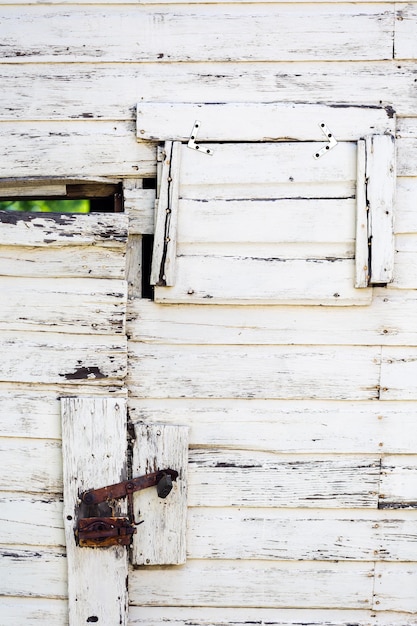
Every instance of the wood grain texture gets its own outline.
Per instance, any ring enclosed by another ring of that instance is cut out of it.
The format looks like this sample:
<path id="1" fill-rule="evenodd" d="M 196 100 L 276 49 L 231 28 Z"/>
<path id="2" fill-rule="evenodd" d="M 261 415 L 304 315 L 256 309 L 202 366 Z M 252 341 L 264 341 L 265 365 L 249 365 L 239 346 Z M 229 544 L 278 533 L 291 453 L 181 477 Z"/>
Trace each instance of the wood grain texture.
<path id="1" fill-rule="evenodd" d="M 325 508 L 377 508 L 380 473 L 380 461 L 375 456 L 359 457 L 320 457 L 275 455 L 261 452 L 227 451 L 206 448 L 190 450 L 189 487 L 189 506 L 238 507 Z"/>
<path id="2" fill-rule="evenodd" d="M 128 571 L 127 550 L 122 546 L 115 546 L 101 550 L 90 548 L 81 548 L 75 543 L 74 531 L 78 515 L 83 515 L 79 508 L 79 494 L 86 490 L 112 484 L 126 479 L 126 405 L 122 399 L 106 398 L 65 398 L 61 400 L 62 414 L 64 487 L 64 522 L 68 560 L 69 625 L 74 626 L 88 622 L 119 624 L 123 626 L 127 625 L 127 595 L 126 580 Z M 118 509 L 119 515 L 127 509 Z M 114 506 L 117 513 L 118 506 Z"/>
<path id="3" fill-rule="evenodd" d="M 417 34 L 416 25 L 417 8 L 415 3 L 411 2 L 407 3 L 400 3 L 396 4 L 395 35 L 395 59 L 416 59 L 417 55 L 416 34 Z"/>
<path id="4" fill-rule="evenodd" d="M 408 404 L 400 401 L 380 402 L 373 400 L 364 402 L 328 401 L 249 400 L 205 400 L 163 399 L 159 400 L 139 399 L 129 398 L 129 412 L 133 422 L 143 421 L 149 423 L 157 421 L 174 424 L 181 422 L 190 426 L 190 445 L 224 449 L 252 450 L 279 453 L 379 454 L 383 453 L 414 454 L 417 446 L 414 412 Z"/>
<path id="5" fill-rule="evenodd" d="M 168 306 L 142 300 L 128 303 L 128 333 L 132 340 L 145 343 L 188 344 L 215 344 L 238 345 L 252 344 L 315 345 L 417 345 L 417 332 L 408 321 L 417 315 L 417 298 L 414 291 L 387 289 L 374 289 L 372 304 L 366 308 L 366 315 L 363 308 L 327 307 L 254 306 L 238 307 L 221 305 L 208 307 L 185 305 Z"/>
<path id="6" fill-rule="evenodd" d="M 382 102 L 396 109 L 397 114 L 413 116 L 415 111 L 414 78 L 414 62 L 373 61 L 359 62 L 352 61 L 324 62 L 287 62 L 278 60 L 266 63 L 253 62 L 246 64 L 229 62 L 157 63 L 82 63 L 10 64 L 3 64 L 0 68 L 1 91 L 0 96 L 0 120 L 13 122 L 30 120 L 87 120 L 136 120 L 136 102 L 161 102 L 172 103 L 174 94 L 184 102 L 222 102 L 261 103 L 270 102 L 343 104 L 380 107 Z M 349 94 L 345 89 L 349 84 Z"/>
<path id="7" fill-rule="evenodd" d="M 393 7 L 382 4 L 356 7 L 349 4 L 320 5 L 315 7 L 279 4 L 262 5 L 250 4 L 210 5 L 200 4 L 197 11 L 191 6 L 160 7 L 157 12 L 153 7 L 108 5 L 105 12 L 94 6 L 77 7 L 70 10 L 52 6 L 28 6 L 23 10 L 5 6 L 0 33 L 3 43 L 1 58 L 13 63 L 70 61 L 74 62 L 189 61 L 222 61 L 232 59 L 238 61 L 311 60 L 378 60 L 391 59 L 394 23 Z M 46 31 L 48 43 L 43 46 L 31 27 L 35 18 L 39 31 Z M 123 35 L 122 39 L 113 37 L 115 22 Z M 95 33 L 94 39 L 89 38 L 92 28 Z M 138 28 L 142 37 L 137 38 Z"/>
<path id="8" fill-rule="evenodd" d="M 48 333 L 49 334 L 27 332 L 18 334 L 11 332 L 0 333 L 0 345 L 3 356 L 0 374 L 0 379 L 4 382 L 28 382 L 77 384 L 90 382 L 96 384 L 115 384 L 122 381 L 126 374 L 127 358 L 126 338 L 118 336 L 90 335 L 71 335 Z"/>
<path id="9" fill-rule="evenodd" d="M 126 245 L 128 222 L 127 216 L 123 214 L 90 214 L 86 215 L 27 213 L 0 211 L 0 229 L 1 245 L 55 247 L 76 246 L 97 246 L 124 249 Z"/>
<path id="10" fill-rule="evenodd" d="M 1 525 L 1 540 L 3 544 L 13 545 L 18 538 L 20 546 L 28 545 L 33 546 L 48 546 L 52 547 L 65 546 L 65 541 L 63 525 L 63 505 L 61 497 L 44 493 L 36 495 L 32 495 L 21 493 L 16 494 L 3 492 L 0 496 L 1 511 L 0 515 Z"/>
<path id="11" fill-rule="evenodd" d="M 232 626 L 245 626 L 249 623 L 263 622 L 272 626 L 294 626 L 294 624 L 309 624 L 309 626 L 351 626 L 358 623 L 362 626 L 415 626 L 417 622 L 417 617 L 411 614 L 399 612 L 382 612 L 368 611 L 363 609 L 349 610 L 291 609 L 234 608 L 196 607 L 174 607 L 165 605 L 157 607 L 141 607 L 131 606 L 129 625 L 164 626 L 182 626 L 190 620 L 196 626 L 222 626 L 226 623 Z"/>
<path id="12" fill-rule="evenodd" d="M 132 395 L 143 398 L 218 398 L 335 399 L 369 399 L 378 397 L 379 371 L 379 348 L 365 347 L 281 347 L 253 346 L 243 349 L 239 347 L 195 346 L 155 346 L 132 343 L 130 349 L 130 370 L 128 382 Z"/>
<path id="13" fill-rule="evenodd" d="M 138 235 L 154 234 L 154 230 L 155 194 L 155 190 L 151 189 L 144 189 L 136 186 L 139 182 L 126 179 L 123 186 L 124 204 L 124 210 L 128 216 L 129 224 L 129 234 L 140 234 Z"/>
<path id="14" fill-rule="evenodd" d="M 342 512 L 319 510 L 312 513 L 299 510 L 257 509 L 200 509 L 190 508 L 188 523 L 188 554 L 190 559 L 225 559 L 279 561 L 293 560 L 302 561 L 374 561 L 399 561 L 412 562 L 416 560 L 417 542 L 412 539 L 416 521 L 415 512 L 405 511 L 349 511 L 349 516 L 344 517 Z"/>
<path id="15" fill-rule="evenodd" d="M 3 491 L 29 493 L 46 493 L 48 499 L 53 494 L 62 495 L 62 454 L 61 443 L 57 441 L 10 438 L 1 437 L 0 444 L 4 466 L 8 468 L 7 474 L 3 473 L 0 479 L 0 489 Z M 21 462 L 24 457 L 24 463 Z"/>
<path id="16" fill-rule="evenodd" d="M 415 591 L 415 579 L 417 572 L 417 567 L 415 563 L 411 564 L 394 564 L 376 563 L 375 570 L 374 606 L 379 610 L 404 611 L 412 614 L 417 612 L 417 603 Z"/>
<path id="17" fill-rule="evenodd" d="M 137 492 L 134 497 L 135 510 L 139 510 L 144 520 L 144 524 L 133 538 L 131 561 L 132 565 L 178 565 L 186 562 L 187 527 L 188 457 L 188 427 L 183 425 L 153 424 L 136 424 L 135 429 L 135 441 L 133 446 L 132 475 L 137 476 L 164 469 L 172 469 L 178 472 L 178 478 L 174 481 L 171 493 L 164 499 L 160 498 L 155 488 Z"/>
<path id="18" fill-rule="evenodd" d="M 53 278 L 49 279 L 35 277 L 29 278 L 11 277 L 1 276 L 0 284 L 0 331 L 49 331 L 83 334 L 106 334 L 117 335 L 124 334 L 127 291 L 125 281 L 114 279 Z"/>
<path id="19" fill-rule="evenodd" d="M 24 626 L 40 626 L 43 624 L 60 625 L 66 623 L 68 614 L 67 602 L 65 600 L 51 599 L 5 597 L 4 596 L 0 598 L 0 609 L 2 616 L 6 622 L 14 623 L 18 623 Z"/>
<path id="20" fill-rule="evenodd" d="M 416 459 L 414 455 L 405 456 L 387 455 L 382 462 L 380 506 L 393 509 L 400 508 L 417 508 L 417 476 Z"/>
<path id="21" fill-rule="evenodd" d="M 0 572 L 2 580 L 2 595 L 7 596 L 23 597 L 56 598 L 67 598 L 66 554 L 62 548 L 45 548 L 39 549 L 28 547 L 23 548 L 15 545 L 0 548 Z"/>
<path id="22" fill-rule="evenodd" d="M 389 348 L 383 348 L 381 367 L 381 400 L 413 400 L 417 398 L 417 356 L 412 348 L 405 347 Z"/>
<path id="23" fill-rule="evenodd" d="M 151 103 L 139 102 L 137 106 L 137 135 L 139 140 L 165 140 L 188 141 L 195 121 L 200 121 L 196 141 L 226 142 L 247 141 L 267 141 L 287 139 L 297 141 L 326 141 L 319 126 L 325 120 L 328 127 L 331 128 L 338 140 L 351 141 L 371 132 L 377 134 L 395 130 L 395 117 L 390 109 L 389 116 L 385 109 L 370 108 L 338 107 L 310 104 L 262 103 L 230 103 L 218 104 L 202 103 L 188 104 L 180 102 L 166 103 Z"/>
<path id="24" fill-rule="evenodd" d="M 171 606 L 246 607 L 285 608 L 291 606 L 295 608 L 366 608 L 372 606 L 373 565 L 357 563 L 281 563 L 225 561 L 197 561 L 189 561 L 185 567 L 164 571 L 164 585 L 160 586 L 161 572 L 157 569 L 131 572 L 129 584 L 130 599 L 131 605 L 146 606 L 165 604 L 168 596 Z M 300 579 L 309 581 L 308 585 L 300 585 Z"/>

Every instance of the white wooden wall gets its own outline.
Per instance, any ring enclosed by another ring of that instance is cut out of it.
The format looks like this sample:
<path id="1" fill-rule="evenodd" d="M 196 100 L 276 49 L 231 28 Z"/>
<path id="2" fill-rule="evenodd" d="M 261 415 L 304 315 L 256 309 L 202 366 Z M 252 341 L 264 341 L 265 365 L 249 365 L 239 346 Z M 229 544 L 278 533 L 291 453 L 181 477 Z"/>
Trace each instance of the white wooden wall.
<path id="1" fill-rule="evenodd" d="M 141 234 L 153 232 L 151 190 L 135 191 L 139 178 L 156 176 L 156 144 L 136 140 L 136 102 L 287 102 L 389 106 L 397 113 L 397 198 L 394 281 L 388 289 L 374 288 L 372 305 L 359 307 L 161 305 L 138 298 L 129 301 L 126 327 L 125 222 L 123 216 L 78 219 L 71 226 L 42 217 L 31 223 L 1 224 L 0 244 L 0 413 L 3 468 L 1 490 L 1 623 L 63 626 L 67 623 L 65 550 L 62 523 L 62 480 L 58 397 L 66 395 L 126 394 L 127 375 L 131 420 L 190 425 L 188 559 L 185 566 L 131 569 L 129 579 L 130 625 L 214 626 L 253 623 L 287 626 L 308 622 L 316 626 L 416 626 L 417 618 L 416 575 L 417 438 L 414 417 L 417 394 L 416 330 L 417 298 L 417 3 L 369 2 L 225 2 L 129 0 L 2 0 L 0 7 L 0 185 L 39 181 L 124 180 L 132 248 Z M 116 230 L 121 240 L 108 238 Z"/>

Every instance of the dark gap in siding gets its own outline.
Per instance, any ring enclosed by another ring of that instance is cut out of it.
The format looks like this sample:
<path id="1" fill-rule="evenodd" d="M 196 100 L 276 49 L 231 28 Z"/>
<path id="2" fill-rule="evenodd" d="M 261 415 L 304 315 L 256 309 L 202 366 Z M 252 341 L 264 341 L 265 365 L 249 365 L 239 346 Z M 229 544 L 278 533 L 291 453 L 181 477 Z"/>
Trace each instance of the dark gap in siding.
<path id="1" fill-rule="evenodd" d="M 150 283 L 151 268 L 154 239 L 154 235 L 143 235 L 142 238 L 142 298 L 147 299 L 154 300 L 154 287 Z"/>

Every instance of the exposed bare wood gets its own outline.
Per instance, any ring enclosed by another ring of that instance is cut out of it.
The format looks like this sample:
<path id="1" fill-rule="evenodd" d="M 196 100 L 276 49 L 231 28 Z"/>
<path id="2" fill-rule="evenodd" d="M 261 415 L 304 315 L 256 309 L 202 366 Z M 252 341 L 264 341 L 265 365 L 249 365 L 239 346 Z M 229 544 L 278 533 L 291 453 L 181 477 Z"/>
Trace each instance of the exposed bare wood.
<path id="1" fill-rule="evenodd" d="M 82 623 L 93 622 L 127 625 L 127 596 L 126 579 L 128 571 L 127 550 L 122 546 L 115 546 L 100 550 L 92 548 L 81 548 L 75 544 L 74 530 L 77 520 L 80 493 L 88 489 L 100 487 L 126 479 L 126 406 L 122 399 L 104 398 L 91 398 L 87 399 L 67 398 L 62 400 L 63 455 L 64 475 L 64 521 L 68 561 L 69 626 L 77 626 Z"/>
<path id="2" fill-rule="evenodd" d="M 135 508 L 140 511 L 144 524 L 133 538 L 131 561 L 134 565 L 177 565 L 185 563 L 187 538 L 186 529 L 187 520 L 188 462 L 188 427 L 163 424 L 137 424 L 135 428 L 135 440 L 133 449 L 132 470 L 134 476 L 164 469 L 172 469 L 178 472 L 178 478 L 173 483 L 173 489 L 166 499 L 159 498 L 156 489 L 150 489 L 135 493 Z"/>
<path id="3" fill-rule="evenodd" d="M 223 61 L 231 59 L 239 61 L 310 60 L 383 60 L 392 58 L 393 22 L 394 10 L 383 5 L 326 4 L 306 7 L 295 4 L 248 4 L 212 5 L 200 4 L 197 11 L 193 6 L 160 7 L 156 16 L 154 8 L 141 5 L 107 6 L 105 13 L 92 6 L 79 6 L 64 10 L 48 6 L 28 6 L 23 10 L 5 5 L 0 33 L 3 43 L 1 57 L 9 62 L 17 63 L 38 62 L 66 62 L 197 61 Z M 35 18 L 39 29 L 48 32 L 48 41 L 42 46 L 31 28 Z M 113 37 L 115 19 L 123 38 Z M 13 27 L 18 17 L 20 29 Z M 89 38 L 92 28 L 95 33 L 94 39 Z M 141 31 L 141 39 L 137 39 L 138 27 Z"/>
<path id="4" fill-rule="evenodd" d="M 128 296 L 130 300 L 141 298 L 142 292 L 142 235 L 132 235 L 129 236 L 126 255 L 126 276 L 128 288 Z"/>
<path id="5" fill-rule="evenodd" d="M 0 211 L 0 229 L 1 245 L 56 247 L 97 245 L 112 248 L 118 248 L 122 249 L 126 246 L 128 221 L 125 214 L 107 214 L 93 213 L 88 215 L 27 213 Z"/>
<path id="6" fill-rule="evenodd" d="M 79 384 L 80 382 L 98 384 L 116 384 L 124 378 L 126 373 L 127 350 L 125 337 L 117 336 L 89 335 L 41 334 L 29 332 L 17 334 L 12 332 L 5 332 L 0 334 L 0 349 L 3 355 L 1 378 L 3 382 L 29 382 Z"/>

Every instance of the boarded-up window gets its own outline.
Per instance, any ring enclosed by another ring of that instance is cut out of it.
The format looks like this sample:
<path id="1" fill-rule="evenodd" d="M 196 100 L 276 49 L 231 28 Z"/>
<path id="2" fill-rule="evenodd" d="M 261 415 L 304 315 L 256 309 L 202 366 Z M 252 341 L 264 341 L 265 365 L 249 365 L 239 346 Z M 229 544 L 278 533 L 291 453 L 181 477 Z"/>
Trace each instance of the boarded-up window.
<path id="1" fill-rule="evenodd" d="M 141 105 L 138 110 L 139 136 L 152 139 L 158 135 L 164 139 L 171 138 L 162 149 L 152 277 L 157 302 L 248 304 L 287 304 L 348 305 L 369 304 L 372 290 L 357 288 L 391 281 L 393 180 L 395 176 L 393 138 L 388 132 L 393 130 L 393 115 L 384 109 L 350 109 L 294 105 L 203 105 L 195 112 L 190 105 Z M 335 139 L 326 152 L 326 138 L 321 132 L 321 120 L 327 117 L 326 128 L 334 128 Z M 186 144 L 185 127 L 193 132 L 196 114 L 200 116 L 197 135 Z M 375 281 L 371 274 L 371 258 L 377 259 L 375 263 Z"/>

